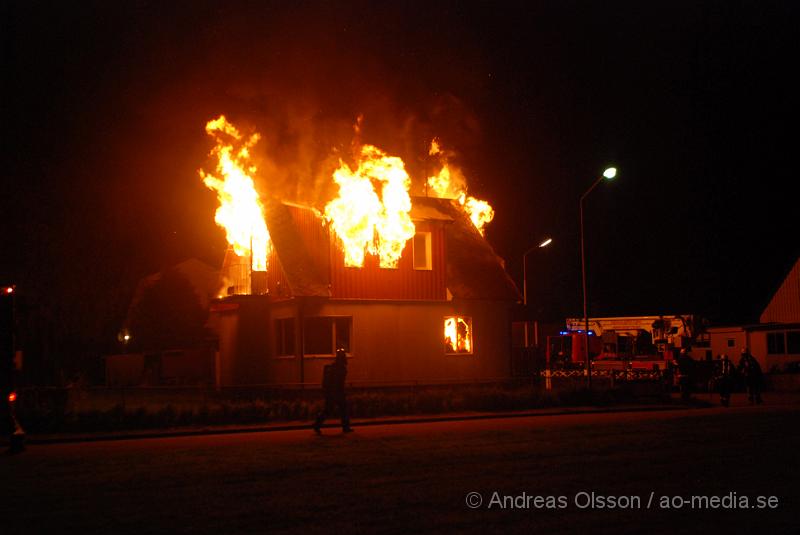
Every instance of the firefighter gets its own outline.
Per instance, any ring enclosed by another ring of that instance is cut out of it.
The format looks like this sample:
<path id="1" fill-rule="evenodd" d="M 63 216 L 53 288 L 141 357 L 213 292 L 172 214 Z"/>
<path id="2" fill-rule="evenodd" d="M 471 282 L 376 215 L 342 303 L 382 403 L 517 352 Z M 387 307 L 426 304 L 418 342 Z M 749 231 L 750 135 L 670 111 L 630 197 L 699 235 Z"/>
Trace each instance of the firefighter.
<path id="1" fill-rule="evenodd" d="M 717 363 L 716 378 L 717 386 L 719 390 L 721 404 L 726 407 L 729 406 L 733 380 L 733 376 L 735 369 L 727 354 L 723 354 L 720 358 L 719 354 Z"/>
<path id="2" fill-rule="evenodd" d="M 323 380 L 322 385 L 325 397 L 325 404 L 324 408 L 318 415 L 313 426 L 314 432 L 321 435 L 321 427 L 324 421 L 333 411 L 335 407 L 338 407 L 341 413 L 341 421 L 343 432 L 348 433 L 354 431 L 350 426 L 348 408 L 345 393 L 345 383 L 347 372 L 347 359 L 345 349 L 341 347 L 337 349 L 334 363 L 326 365 L 323 370 Z"/>
<path id="3" fill-rule="evenodd" d="M 694 362 L 687 352 L 686 348 L 682 348 L 678 356 L 676 364 L 678 371 L 679 383 L 682 401 L 689 401 L 691 394 L 693 367 Z"/>
<path id="4" fill-rule="evenodd" d="M 557 356 L 556 363 L 556 369 L 566 369 L 567 367 L 568 360 L 564 352 L 563 351 L 559 351 Z"/>
<path id="5" fill-rule="evenodd" d="M 755 358 L 750 353 L 747 347 L 741 349 L 741 358 L 738 365 L 738 370 L 744 378 L 748 396 L 748 400 L 750 404 L 762 404 L 761 392 L 763 380 L 763 374 L 760 366 Z"/>

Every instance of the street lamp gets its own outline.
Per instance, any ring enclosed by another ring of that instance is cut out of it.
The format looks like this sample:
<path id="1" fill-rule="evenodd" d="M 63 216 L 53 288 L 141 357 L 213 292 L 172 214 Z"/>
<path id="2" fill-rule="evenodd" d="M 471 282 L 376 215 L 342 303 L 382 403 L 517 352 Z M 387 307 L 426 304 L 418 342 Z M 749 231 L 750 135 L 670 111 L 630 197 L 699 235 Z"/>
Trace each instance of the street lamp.
<path id="1" fill-rule="evenodd" d="M 530 248 L 523 254 L 523 303 L 527 309 L 528 300 L 527 299 L 527 258 L 528 254 L 537 249 L 545 248 L 552 243 L 553 239 L 548 237 L 537 245 Z M 527 317 L 524 326 L 524 330 L 525 348 L 529 347 L 529 330 Z M 537 330 L 537 344 L 538 342 L 538 328 Z"/>
<path id="2" fill-rule="evenodd" d="M 602 174 L 580 198 L 580 226 L 581 248 L 582 285 L 583 293 L 584 338 L 585 363 L 587 376 L 587 386 L 591 388 L 591 369 L 589 355 L 589 337 L 588 339 L 589 324 L 587 306 L 586 272 L 585 263 L 584 228 L 583 206 L 584 200 L 593 189 L 604 179 L 610 180 L 616 177 L 617 171 L 616 167 L 608 167 Z"/>

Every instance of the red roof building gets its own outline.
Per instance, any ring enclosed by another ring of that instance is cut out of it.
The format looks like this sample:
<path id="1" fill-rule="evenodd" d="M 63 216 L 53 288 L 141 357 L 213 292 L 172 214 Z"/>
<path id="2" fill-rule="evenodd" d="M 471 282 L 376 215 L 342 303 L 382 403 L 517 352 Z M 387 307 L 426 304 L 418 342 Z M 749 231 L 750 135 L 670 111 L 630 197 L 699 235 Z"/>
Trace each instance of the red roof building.
<path id="1" fill-rule="evenodd" d="M 323 366 L 329 362 L 338 347 L 344 347 L 349 357 L 348 382 L 366 385 L 457 382 L 502 379 L 510 376 L 510 308 L 521 299 L 517 288 L 505 271 L 503 263 L 456 202 L 446 199 L 414 198 L 411 215 L 417 234 L 407 242 L 397 268 L 380 268 L 377 258 L 367 255 L 363 268 L 346 267 L 336 236 L 313 209 L 272 200 L 265 202 L 265 216 L 272 244 L 266 273 L 248 273 L 244 262 L 229 254 L 222 271 L 224 296 L 214 302 L 211 307 L 219 337 L 218 385 L 268 384 L 273 385 L 320 384 Z M 250 295 L 237 295 L 249 282 Z"/>
<path id="2" fill-rule="evenodd" d="M 766 372 L 796 369 L 800 360 L 800 259 L 798 259 L 759 317 L 759 324 L 713 327 L 708 329 L 711 339 L 712 350 L 714 355 L 726 354 L 738 361 L 742 349 L 747 349 L 759 362 L 762 369 Z"/>

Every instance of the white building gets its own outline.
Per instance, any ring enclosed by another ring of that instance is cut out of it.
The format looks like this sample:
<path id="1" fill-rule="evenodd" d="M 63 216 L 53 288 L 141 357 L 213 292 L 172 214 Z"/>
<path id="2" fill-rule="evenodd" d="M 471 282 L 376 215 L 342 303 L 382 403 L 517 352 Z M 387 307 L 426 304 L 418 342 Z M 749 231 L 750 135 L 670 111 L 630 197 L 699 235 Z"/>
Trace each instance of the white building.
<path id="1" fill-rule="evenodd" d="M 789 363 L 800 362 L 800 260 L 799 258 L 760 316 L 758 324 L 726 327 L 713 327 L 708 329 L 711 340 L 711 349 L 714 356 L 726 354 L 737 363 L 742 348 L 748 348 L 765 372 L 784 370 Z"/>

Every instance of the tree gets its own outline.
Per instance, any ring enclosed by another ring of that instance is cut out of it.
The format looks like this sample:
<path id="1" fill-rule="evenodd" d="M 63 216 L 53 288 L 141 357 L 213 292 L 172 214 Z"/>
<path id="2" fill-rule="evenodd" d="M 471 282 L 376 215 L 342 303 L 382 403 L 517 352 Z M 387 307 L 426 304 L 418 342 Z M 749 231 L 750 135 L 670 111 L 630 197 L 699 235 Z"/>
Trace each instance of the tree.
<path id="1" fill-rule="evenodd" d="M 133 308 L 130 319 L 131 345 L 135 348 L 146 351 L 197 347 L 202 346 L 205 340 L 205 324 L 208 314 L 201 306 L 194 289 L 186 277 L 176 270 L 170 269 L 162 273 L 160 278 L 144 290 L 140 298 Z"/>

